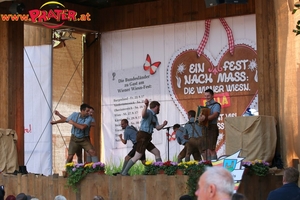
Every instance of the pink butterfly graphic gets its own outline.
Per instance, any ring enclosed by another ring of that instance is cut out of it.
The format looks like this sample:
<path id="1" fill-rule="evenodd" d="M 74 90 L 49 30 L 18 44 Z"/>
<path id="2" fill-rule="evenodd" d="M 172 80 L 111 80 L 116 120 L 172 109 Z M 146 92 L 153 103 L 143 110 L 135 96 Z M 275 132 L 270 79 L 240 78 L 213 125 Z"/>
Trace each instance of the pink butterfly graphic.
<path id="1" fill-rule="evenodd" d="M 159 62 L 153 62 L 155 63 L 151 64 L 151 59 L 148 53 L 146 59 L 146 60 L 143 67 L 145 71 L 149 70 L 151 75 L 155 74 L 155 73 L 157 69 L 161 63 L 162 62 L 157 61 Z"/>

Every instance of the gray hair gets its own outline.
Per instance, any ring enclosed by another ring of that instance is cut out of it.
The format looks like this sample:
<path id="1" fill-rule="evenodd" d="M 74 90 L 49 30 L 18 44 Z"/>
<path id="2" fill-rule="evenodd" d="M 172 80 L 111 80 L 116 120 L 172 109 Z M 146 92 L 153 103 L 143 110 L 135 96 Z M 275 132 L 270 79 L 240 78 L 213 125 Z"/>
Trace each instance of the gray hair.
<path id="1" fill-rule="evenodd" d="M 105 199 L 101 196 L 94 196 L 93 200 L 103 200 Z"/>
<path id="2" fill-rule="evenodd" d="M 215 185 L 216 189 L 218 193 L 223 193 L 227 194 L 231 196 L 233 194 L 234 190 L 234 182 L 233 178 L 231 174 L 228 170 L 223 167 L 220 167 L 217 166 L 213 167 L 207 167 L 205 173 L 207 174 L 206 179 L 205 181 L 207 186 L 210 185 Z"/>
<path id="3" fill-rule="evenodd" d="M 65 197 L 61 195 L 57 195 L 54 199 L 55 200 L 67 200 L 66 197 Z"/>

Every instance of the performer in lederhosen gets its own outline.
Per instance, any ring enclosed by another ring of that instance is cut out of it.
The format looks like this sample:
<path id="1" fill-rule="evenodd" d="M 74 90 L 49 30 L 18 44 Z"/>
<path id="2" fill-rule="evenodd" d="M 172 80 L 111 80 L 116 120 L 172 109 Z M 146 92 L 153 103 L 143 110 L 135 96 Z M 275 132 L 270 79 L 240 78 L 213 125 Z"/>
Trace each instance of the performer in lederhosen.
<path id="1" fill-rule="evenodd" d="M 145 102 L 145 106 L 142 111 L 142 117 L 140 129 L 137 134 L 137 139 L 136 137 L 137 142 L 135 155 L 130 159 L 121 174 L 121 175 L 125 176 L 127 175 L 129 170 L 136 162 L 136 161 L 140 159 L 145 152 L 146 149 L 154 155 L 155 157 L 156 162 L 161 161 L 162 161 L 161 157 L 160 152 L 152 142 L 151 143 L 152 137 L 153 129 L 161 130 L 163 127 L 167 125 L 167 121 L 166 120 L 161 124 L 158 123 L 157 114 L 159 114 L 160 108 L 160 103 L 157 101 L 152 101 L 150 104 L 150 109 L 148 109 L 149 101 L 148 99 L 145 99 L 144 104 Z"/>
<path id="2" fill-rule="evenodd" d="M 218 102 L 214 101 L 214 94 L 213 90 L 209 89 L 208 88 L 205 92 L 205 96 L 206 100 L 207 100 L 206 105 L 210 110 L 210 114 L 206 117 L 205 115 L 200 115 L 198 119 L 201 122 L 208 120 L 208 127 L 202 132 L 203 134 L 204 140 L 205 142 L 203 143 L 205 147 L 206 150 L 205 155 L 207 155 L 207 160 L 213 160 L 217 159 L 216 149 L 216 145 L 219 133 L 219 130 L 217 124 L 219 115 L 221 111 L 221 106 Z"/>
<path id="3" fill-rule="evenodd" d="M 186 155 L 186 142 L 188 142 L 188 138 L 185 137 L 187 136 L 184 127 L 180 126 L 179 124 L 175 124 L 173 127 L 173 129 L 176 134 L 176 139 L 178 143 L 179 144 L 184 146 L 184 147 L 180 152 L 178 155 L 178 163 L 182 162 Z M 201 156 L 197 148 L 193 153 L 192 151 L 193 158 L 198 161 L 201 160 Z"/>
<path id="4" fill-rule="evenodd" d="M 198 151 L 199 153 L 199 155 L 201 155 L 204 149 L 202 143 L 203 143 L 202 138 L 202 130 L 200 125 L 195 121 L 196 111 L 192 110 L 188 111 L 188 116 L 189 122 L 185 124 L 184 128 L 186 133 L 188 136 L 188 140 L 185 144 L 186 149 L 185 162 L 190 161 L 190 157 L 193 152 Z M 197 159 L 200 160 L 200 159 L 201 158 Z"/>

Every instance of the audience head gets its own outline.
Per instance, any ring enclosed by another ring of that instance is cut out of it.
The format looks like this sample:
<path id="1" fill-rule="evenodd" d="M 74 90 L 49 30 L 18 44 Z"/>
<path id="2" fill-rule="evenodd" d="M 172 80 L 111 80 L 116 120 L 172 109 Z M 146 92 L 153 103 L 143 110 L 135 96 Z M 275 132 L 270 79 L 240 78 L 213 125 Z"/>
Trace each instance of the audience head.
<path id="1" fill-rule="evenodd" d="M 16 200 L 16 197 L 13 195 L 8 195 L 5 200 Z"/>
<path id="2" fill-rule="evenodd" d="M 25 193 L 21 193 L 16 196 L 16 200 L 31 200 L 31 196 L 29 195 L 23 194 Z"/>
<path id="3" fill-rule="evenodd" d="M 244 194 L 238 193 L 234 193 L 231 200 L 247 200 L 246 196 L 242 195 Z"/>
<path id="4" fill-rule="evenodd" d="M 283 179 L 283 184 L 292 183 L 296 183 L 297 185 L 299 177 L 299 172 L 296 168 L 292 167 L 289 167 L 284 170 Z"/>
<path id="5" fill-rule="evenodd" d="M 53 199 L 56 200 L 67 200 L 66 197 L 65 197 L 62 195 L 58 195 Z"/>
<path id="6" fill-rule="evenodd" d="M 103 200 L 105 199 L 101 196 L 94 196 L 93 200 Z"/>
<path id="7" fill-rule="evenodd" d="M 231 199 L 234 189 L 234 181 L 232 176 L 230 172 L 226 169 L 222 167 L 218 167 L 216 166 L 214 167 L 208 167 L 205 172 L 201 175 L 199 180 L 198 183 L 198 188 L 196 192 L 195 193 L 198 198 L 198 200 L 203 199 L 213 199 L 211 200 L 220 199 Z"/>
<path id="8" fill-rule="evenodd" d="M 4 187 L 2 184 L 0 187 L 0 200 L 4 200 L 5 192 Z"/>
<path id="9" fill-rule="evenodd" d="M 185 195 L 181 196 L 179 200 L 193 200 L 193 198 L 189 195 Z"/>

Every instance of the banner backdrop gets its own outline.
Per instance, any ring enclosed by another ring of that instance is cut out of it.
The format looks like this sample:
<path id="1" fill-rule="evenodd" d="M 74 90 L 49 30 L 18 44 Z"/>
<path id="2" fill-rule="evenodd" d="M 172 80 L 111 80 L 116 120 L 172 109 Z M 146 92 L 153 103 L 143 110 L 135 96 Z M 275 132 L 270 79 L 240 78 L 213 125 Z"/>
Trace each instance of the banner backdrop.
<path id="1" fill-rule="evenodd" d="M 24 129 L 24 140 L 25 158 L 24 163 L 27 167 L 27 172 L 36 173 L 47 175 L 52 175 L 52 128 L 49 122 L 50 122 L 52 112 L 51 111 L 52 100 L 51 95 L 52 88 L 51 83 L 52 77 L 51 73 L 52 47 L 49 45 L 45 45 L 41 46 L 30 46 L 24 48 Z"/>
<path id="2" fill-rule="evenodd" d="M 182 124 L 187 122 L 187 112 L 192 109 L 197 111 L 197 106 L 205 105 L 204 92 L 208 87 L 215 91 L 215 100 L 221 104 L 222 108 L 218 123 L 220 133 L 217 146 L 218 157 L 225 154 L 224 118 L 228 117 L 241 116 L 249 108 L 257 110 L 257 101 L 258 83 L 256 57 L 256 34 L 255 15 L 249 15 L 236 17 L 149 27 L 103 33 L 101 37 L 102 41 L 102 104 L 102 124 L 104 147 L 102 152 L 105 156 L 105 162 L 112 162 L 118 164 L 130 150 L 132 144 L 122 145 L 118 135 L 123 133 L 120 124 L 121 119 L 126 118 L 130 124 L 139 128 L 144 98 L 161 102 L 160 113 L 157 118 L 161 124 L 165 120 L 169 121 L 166 129 L 154 132 L 152 141 L 161 152 L 163 160 L 175 160 L 182 147 L 176 142 L 172 127 L 175 123 Z M 154 160 L 154 155 L 147 153 L 147 160 Z M 170 137 L 165 136 L 169 130 Z"/>

